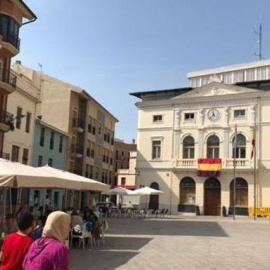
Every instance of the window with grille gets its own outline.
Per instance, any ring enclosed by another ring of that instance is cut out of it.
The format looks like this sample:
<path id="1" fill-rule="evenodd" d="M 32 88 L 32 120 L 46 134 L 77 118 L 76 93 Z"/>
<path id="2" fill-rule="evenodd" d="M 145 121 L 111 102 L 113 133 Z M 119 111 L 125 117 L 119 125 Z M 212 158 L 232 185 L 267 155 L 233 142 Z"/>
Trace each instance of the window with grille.
<path id="1" fill-rule="evenodd" d="M 156 141 L 152 141 L 152 159 L 160 159 L 161 157 L 161 141 L 159 140 L 154 140 Z"/>

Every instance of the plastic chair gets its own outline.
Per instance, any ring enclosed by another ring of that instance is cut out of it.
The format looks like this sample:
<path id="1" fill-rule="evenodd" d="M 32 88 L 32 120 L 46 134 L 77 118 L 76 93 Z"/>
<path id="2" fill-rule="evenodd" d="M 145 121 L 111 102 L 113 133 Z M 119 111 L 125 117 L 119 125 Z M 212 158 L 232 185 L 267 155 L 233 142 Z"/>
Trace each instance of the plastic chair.
<path id="1" fill-rule="evenodd" d="M 74 238 L 75 238 L 79 239 L 83 246 L 83 249 L 85 249 L 85 239 L 89 238 L 90 244 L 91 244 L 91 248 L 93 248 L 93 241 L 92 237 L 91 232 L 88 231 L 87 227 L 87 223 L 84 223 L 82 228 L 82 232 L 81 235 L 74 234 L 72 229 L 72 231 L 70 237 L 71 245 L 72 247 L 73 239 Z"/>
<path id="2" fill-rule="evenodd" d="M 169 210 L 170 209 L 164 209 L 163 213 L 163 217 L 164 219 L 167 214 L 168 214 Z"/>
<path id="3" fill-rule="evenodd" d="M 155 216 L 157 219 L 159 215 L 160 218 L 162 214 L 162 209 L 159 209 L 155 210 Z"/>

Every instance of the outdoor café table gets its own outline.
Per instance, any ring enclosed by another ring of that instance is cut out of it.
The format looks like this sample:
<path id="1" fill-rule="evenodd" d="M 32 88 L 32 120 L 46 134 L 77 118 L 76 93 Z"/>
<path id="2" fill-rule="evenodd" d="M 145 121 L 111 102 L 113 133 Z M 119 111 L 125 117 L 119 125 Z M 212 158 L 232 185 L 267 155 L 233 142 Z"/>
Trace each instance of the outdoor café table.
<path id="1" fill-rule="evenodd" d="M 110 212 L 111 217 L 120 217 L 121 212 L 120 209 L 116 208 L 115 209 L 111 209 L 111 214 Z"/>
<path id="2" fill-rule="evenodd" d="M 133 210 L 132 213 L 132 217 L 137 218 L 143 218 L 144 216 L 144 210 Z"/>

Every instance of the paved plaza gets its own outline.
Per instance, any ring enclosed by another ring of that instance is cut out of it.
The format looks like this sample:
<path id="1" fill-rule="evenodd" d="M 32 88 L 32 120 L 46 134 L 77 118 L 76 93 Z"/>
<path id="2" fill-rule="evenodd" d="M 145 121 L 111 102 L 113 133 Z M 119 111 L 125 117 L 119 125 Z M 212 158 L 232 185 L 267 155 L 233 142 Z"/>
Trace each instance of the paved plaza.
<path id="1" fill-rule="evenodd" d="M 247 218 L 237 218 L 234 222 L 232 218 L 210 217 L 173 217 L 175 218 L 155 219 L 108 219 L 110 227 L 106 235 L 105 244 L 95 249 L 77 250 L 71 250 L 71 270 L 77 269 L 80 270 L 89 269 L 104 270 L 117 269 L 121 270 L 166 269 L 185 269 L 189 270 L 196 269 L 240 269 L 257 269 L 270 269 L 270 220 L 262 219 L 254 220 Z"/>

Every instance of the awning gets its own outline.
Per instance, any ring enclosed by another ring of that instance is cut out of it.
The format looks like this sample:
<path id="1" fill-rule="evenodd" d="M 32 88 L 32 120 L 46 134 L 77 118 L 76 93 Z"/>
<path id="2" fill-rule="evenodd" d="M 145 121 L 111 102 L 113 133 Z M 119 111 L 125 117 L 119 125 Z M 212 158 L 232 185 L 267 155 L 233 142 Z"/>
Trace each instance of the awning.
<path id="1" fill-rule="evenodd" d="M 18 163 L 9 161 L 4 159 L 0 159 L 0 187 L 28 188 L 58 188 L 76 190 L 82 190 L 105 191 L 110 189 L 109 185 L 104 184 L 97 181 L 80 176 L 64 171 L 59 170 L 48 166 L 36 168 Z"/>

